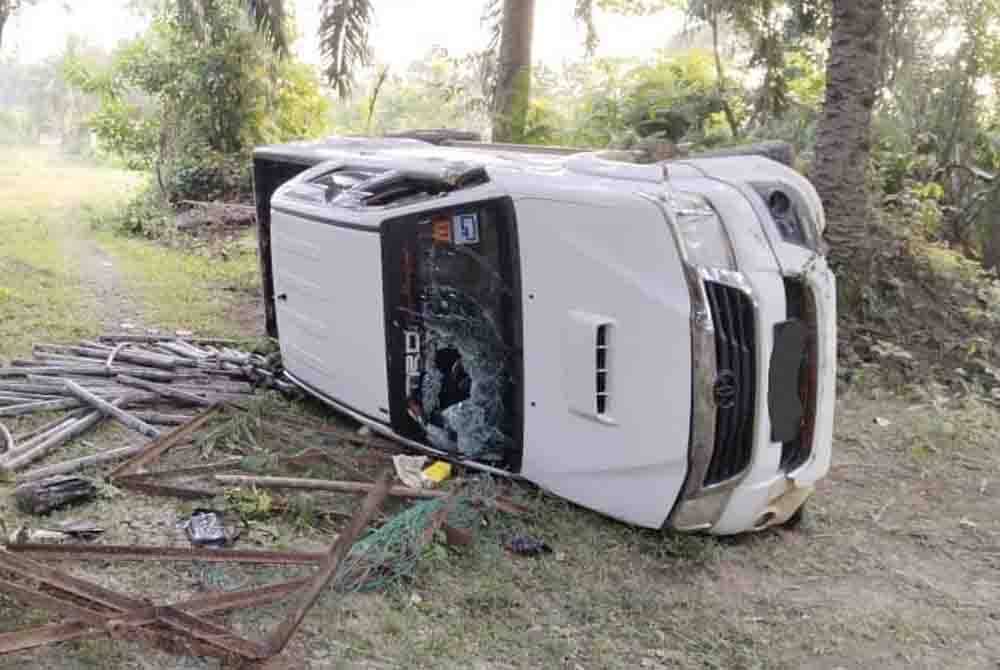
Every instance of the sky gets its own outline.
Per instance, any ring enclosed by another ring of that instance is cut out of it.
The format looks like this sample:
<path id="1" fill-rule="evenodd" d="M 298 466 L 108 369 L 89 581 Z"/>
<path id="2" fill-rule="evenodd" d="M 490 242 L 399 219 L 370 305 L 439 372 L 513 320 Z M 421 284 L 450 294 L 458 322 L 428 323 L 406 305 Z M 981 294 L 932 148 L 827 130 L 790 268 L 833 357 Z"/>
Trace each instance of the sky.
<path id="1" fill-rule="evenodd" d="M 373 0 L 376 16 L 371 37 L 376 59 L 395 68 L 402 68 L 420 57 L 432 46 L 442 46 L 455 56 L 484 48 L 487 36 L 480 22 L 483 0 Z M 82 35 L 96 45 L 109 49 L 120 41 L 142 32 L 143 21 L 126 10 L 127 0 L 89 0 L 85 3 L 65 3 L 60 0 L 40 0 L 38 5 L 24 10 L 5 28 L 3 50 L 27 62 L 37 62 L 59 52 L 70 34 Z M 647 56 L 681 28 L 683 20 L 679 13 L 668 13 L 642 18 L 598 14 L 597 21 L 601 42 L 597 54 L 601 56 Z M 536 0 L 534 58 L 553 65 L 582 58 L 584 30 L 573 18 L 574 0 Z M 300 37 L 296 50 L 305 61 L 319 62 L 315 36 L 319 18 L 316 0 L 293 0 Z"/>

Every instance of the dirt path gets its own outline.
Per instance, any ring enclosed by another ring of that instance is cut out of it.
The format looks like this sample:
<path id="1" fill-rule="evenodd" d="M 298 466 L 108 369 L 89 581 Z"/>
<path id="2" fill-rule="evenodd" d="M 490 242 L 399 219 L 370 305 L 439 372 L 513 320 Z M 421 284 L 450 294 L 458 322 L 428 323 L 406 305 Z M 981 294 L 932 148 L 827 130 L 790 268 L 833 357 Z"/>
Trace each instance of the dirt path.
<path id="1" fill-rule="evenodd" d="M 141 313 L 141 303 L 116 266 L 112 257 L 103 250 L 95 240 L 89 237 L 85 228 L 78 224 L 66 238 L 65 242 L 71 254 L 77 259 L 81 284 L 94 298 L 97 316 L 102 332 L 144 331 Z"/>

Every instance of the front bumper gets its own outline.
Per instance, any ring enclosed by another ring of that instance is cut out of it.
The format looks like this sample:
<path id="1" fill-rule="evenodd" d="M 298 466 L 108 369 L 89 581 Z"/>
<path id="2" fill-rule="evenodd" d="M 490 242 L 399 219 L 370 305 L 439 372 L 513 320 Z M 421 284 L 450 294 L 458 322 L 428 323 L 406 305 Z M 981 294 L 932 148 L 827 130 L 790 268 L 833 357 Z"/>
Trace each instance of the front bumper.
<path id="1" fill-rule="evenodd" d="M 712 352 L 713 340 L 711 319 L 697 313 L 694 320 L 696 365 L 690 470 L 684 491 L 668 520 L 668 526 L 678 530 L 730 534 L 759 529 L 786 521 L 808 498 L 816 481 L 826 474 L 830 465 L 835 392 L 836 358 L 836 312 L 835 279 L 822 257 L 816 255 L 804 266 L 799 279 L 812 305 L 811 324 L 813 341 L 815 380 L 811 387 L 812 427 L 808 458 L 790 470 L 781 467 L 782 443 L 771 441 L 771 428 L 768 405 L 768 374 L 757 373 L 752 450 L 749 464 L 738 476 L 706 487 L 703 479 L 714 441 L 716 405 L 712 384 L 718 373 Z M 772 351 L 774 325 L 787 319 L 784 280 L 774 271 L 715 274 L 710 279 L 738 287 L 752 297 L 756 311 L 756 370 L 768 371 Z"/>

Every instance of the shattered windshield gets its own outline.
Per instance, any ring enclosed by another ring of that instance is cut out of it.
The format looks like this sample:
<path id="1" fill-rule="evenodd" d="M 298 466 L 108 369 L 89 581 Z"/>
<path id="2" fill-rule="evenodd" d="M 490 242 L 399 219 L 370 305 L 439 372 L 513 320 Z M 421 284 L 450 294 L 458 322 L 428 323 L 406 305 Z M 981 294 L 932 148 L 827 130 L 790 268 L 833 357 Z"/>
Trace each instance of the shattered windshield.
<path id="1" fill-rule="evenodd" d="M 520 383 L 519 316 L 514 267 L 514 230 L 511 206 L 501 200 L 386 222 L 384 229 L 389 345 L 389 369 L 393 424 L 397 431 L 445 451 L 501 467 L 518 468 L 520 458 L 519 389 Z"/>

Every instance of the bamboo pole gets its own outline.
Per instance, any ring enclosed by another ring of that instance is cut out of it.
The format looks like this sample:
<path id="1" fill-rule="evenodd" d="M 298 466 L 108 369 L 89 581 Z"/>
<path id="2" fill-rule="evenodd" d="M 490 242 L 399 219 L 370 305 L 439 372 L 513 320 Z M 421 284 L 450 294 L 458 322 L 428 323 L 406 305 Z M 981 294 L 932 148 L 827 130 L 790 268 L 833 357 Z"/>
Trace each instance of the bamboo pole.
<path id="1" fill-rule="evenodd" d="M 153 383 L 127 375 L 119 375 L 115 378 L 123 384 L 153 392 L 165 397 L 207 407 L 214 405 L 213 401 L 194 394 L 179 390 L 160 384 Z"/>
<path id="2" fill-rule="evenodd" d="M 18 441 L 19 443 L 17 447 L 0 456 L 0 467 L 2 467 L 4 461 L 10 459 L 28 452 L 39 444 L 43 442 L 67 427 L 72 425 L 86 414 L 81 414 L 77 416 L 71 415 L 65 416 L 58 420 L 46 425 L 43 429 L 33 435 L 27 436 Z"/>
<path id="3" fill-rule="evenodd" d="M 211 338 L 180 338 L 174 335 L 155 336 L 141 335 L 115 334 L 106 334 L 100 336 L 98 339 L 103 342 L 124 342 L 153 344 L 165 341 L 178 341 L 195 344 L 220 345 L 236 345 L 234 346 L 246 345 L 251 339 L 244 340 Z"/>
<path id="4" fill-rule="evenodd" d="M 15 417 L 40 412 L 56 411 L 70 409 L 76 409 L 82 405 L 77 399 L 68 398 L 57 400 L 39 401 L 4 407 L 0 407 L 0 417 Z"/>
<path id="5" fill-rule="evenodd" d="M 8 472 L 13 471 L 44 457 L 67 442 L 77 437 L 98 424 L 105 416 L 97 410 L 80 419 L 77 419 L 40 442 L 30 449 L 13 457 L 0 460 L 0 467 Z"/>
<path id="6" fill-rule="evenodd" d="M 178 367 L 179 362 L 186 362 L 174 356 L 169 357 L 162 355 L 150 353 L 140 353 L 132 352 L 123 349 L 116 354 L 114 358 L 126 363 L 130 363 L 144 367 L 151 367 L 171 371 Z M 36 344 L 34 348 L 43 351 L 66 354 L 91 359 L 97 359 L 104 363 L 109 357 L 109 353 L 113 353 L 115 349 L 107 350 L 88 347 Z"/>
<path id="7" fill-rule="evenodd" d="M 4 439 L 4 445 L 1 453 L 5 453 L 15 448 L 15 443 L 14 438 L 7 426 L 0 422 L 0 432 Z"/>
<path id="8" fill-rule="evenodd" d="M 135 455 L 145 448 L 145 444 L 119 448 L 104 451 L 88 456 L 34 469 L 17 476 L 18 482 L 35 480 L 57 475 L 69 474 L 90 466 L 121 460 Z"/>
<path id="9" fill-rule="evenodd" d="M 72 381 L 68 379 L 65 383 L 65 388 L 80 400 L 99 410 L 104 414 L 117 420 L 127 427 L 147 437 L 157 438 L 162 432 L 134 416 L 100 398 Z"/>
<path id="10" fill-rule="evenodd" d="M 50 431 L 54 428 L 64 423 L 69 419 L 74 419 L 79 418 L 86 414 L 86 411 L 78 409 L 71 413 L 60 417 L 46 424 L 35 428 L 28 432 L 16 437 L 16 441 L 21 444 L 37 436 Z"/>
<path id="11" fill-rule="evenodd" d="M 133 412 L 136 417 L 150 424 L 168 426 L 181 426 L 191 421 L 195 418 L 190 415 L 184 415 L 172 414 L 149 411 L 150 412 Z"/>

